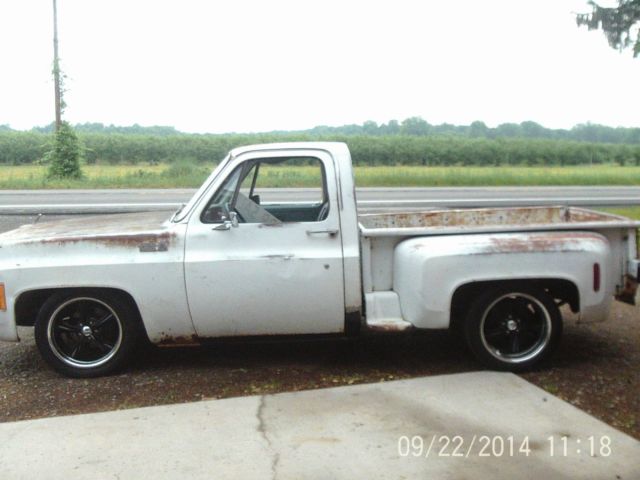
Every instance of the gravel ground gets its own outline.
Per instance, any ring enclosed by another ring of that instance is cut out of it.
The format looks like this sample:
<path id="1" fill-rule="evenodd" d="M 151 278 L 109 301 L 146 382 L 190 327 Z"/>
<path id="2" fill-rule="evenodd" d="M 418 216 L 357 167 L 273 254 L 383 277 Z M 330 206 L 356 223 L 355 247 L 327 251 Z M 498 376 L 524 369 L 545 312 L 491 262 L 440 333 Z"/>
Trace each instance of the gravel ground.
<path id="1" fill-rule="evenodd" d="M 356 341 L 324 341 L 259 344 L 237 343 L 198 348 L 176 348 L 170 349 L 142 348 L 130 367 L 119 375 L 89 380 L 67 379 L 50 370 L 40 358 L 33 340 L 32 328 L 20 328 L 22 342 L 17 344 L 0 342 L 0 421 L 6 421 L 192 401 L 206 399 L 317 388 L 477 370 L 478 366 L 458 338 L 443 331 L 412 336 L 368 338 Z M 558 352 L 550 362 L 537 370 L 522 374 L 524 378 L 638 439 L 640 434 L 640 308 L 616 303 L 608 323 L 580 326 L 570 314 L 565 314 L 565 334 Z M 6 217 L 0 220 L 0 229 L 5 230 L 34 219 L 23 217 Z"/>

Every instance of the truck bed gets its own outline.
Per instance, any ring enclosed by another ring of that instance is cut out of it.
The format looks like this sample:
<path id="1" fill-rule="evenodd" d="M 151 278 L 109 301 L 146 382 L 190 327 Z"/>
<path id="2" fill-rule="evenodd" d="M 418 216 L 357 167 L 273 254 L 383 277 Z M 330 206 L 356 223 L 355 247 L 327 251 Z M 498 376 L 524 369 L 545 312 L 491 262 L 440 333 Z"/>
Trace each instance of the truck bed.
<path id="1" fill-rule="evenodd" d="M 491 208 L 467 209 L 435 210 L 420 212 L 372 214 L 363 214 L 358 217 L 360 231 L 364 237 L 411 236 L 424 235 L 443 235 L 447 234 L 527 231 L 595 229 L 599 230 L 613 228 L 640 228 L 640 222 L 616 215 L 587 209 L 563 206 L 541 207 Z"/>

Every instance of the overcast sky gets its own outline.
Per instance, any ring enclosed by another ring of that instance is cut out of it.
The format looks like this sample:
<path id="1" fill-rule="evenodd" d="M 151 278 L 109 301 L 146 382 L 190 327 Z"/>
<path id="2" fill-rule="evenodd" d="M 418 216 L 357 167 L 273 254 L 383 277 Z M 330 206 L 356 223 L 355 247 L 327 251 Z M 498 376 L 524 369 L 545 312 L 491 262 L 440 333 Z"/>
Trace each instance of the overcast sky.
<path id="1" fill-rule="evenodd" d="M 609 48 L 602 33 L 576 28 L 574 11 L 590 11 L 584 0 L 414 0 L 359 1 L 251 0 L 58 0 L 60 53 L 68 87 L 66 119 L 72 123 L 93 122 L 122 125 L 170 125 L 187 132 L 263 131 L 400 119 L 419 115 L 431 123 L 467 124 L 481 119 L 490 126 L 531 119 L 552 128 L 567 128 L 587 121 L 615 126 L 640 126 L 640 60 Z M 0 122 L 21 130 L 50 123 L 53 119 L 52 44 L 52 0 L 1 0 L 0 5 Z"/>

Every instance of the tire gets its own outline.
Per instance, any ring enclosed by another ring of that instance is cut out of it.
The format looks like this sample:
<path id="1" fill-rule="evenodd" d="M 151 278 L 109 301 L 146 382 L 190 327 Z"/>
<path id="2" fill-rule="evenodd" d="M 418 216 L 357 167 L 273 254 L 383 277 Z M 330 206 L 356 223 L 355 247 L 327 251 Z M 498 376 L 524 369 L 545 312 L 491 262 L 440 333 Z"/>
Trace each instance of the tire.
<path id="1" fill-rule="evenodd" d="M 543 290 L 530 286 L 506 286 L 492 287 L 472 302 L 464 323 L 464 333 L 467 344 L 478 360 L 491 369 L 511 371 L 520 371 L 525 370 L 547 359 L 558 345 L 562 332 L 562 318 L 558 307 L 551 296 Z"/>
<path id="2" fill-rule="evenodd" d="M 53 295 L 44 303 L 39 312 L 35 324 L 35 341 L 40 352 L 45 361 L 58 372 L 68 377 L 81 378 L 97 377 L 113 373 L 125 364 L 133 352 L 140 337 L 141 329 L 136 308 L 120 294 L 96 290 L 84 290 L 62 291 Z"/>

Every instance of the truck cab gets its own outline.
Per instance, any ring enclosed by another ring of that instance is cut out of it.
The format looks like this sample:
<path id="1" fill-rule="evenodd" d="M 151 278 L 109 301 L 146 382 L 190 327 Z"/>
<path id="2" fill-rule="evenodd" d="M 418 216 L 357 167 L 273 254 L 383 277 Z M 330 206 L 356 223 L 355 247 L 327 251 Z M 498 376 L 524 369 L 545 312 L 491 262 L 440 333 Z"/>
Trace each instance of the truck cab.
<path id="1" fill-rule="evenodd" d="M 173 221 L 186 223 L 187 229 L 184 260 L 186 292 L 196 335 L 201 338 L 246 335 L 273 335 L 339 333 L 345 330 L 345 313 L 361 312 L 361 298 L 356 207 L 349 155 L 346 146 L 316 144 L 313 148 L 296 145 L 260 147 L 234 150 L 197 202 L 188 205 Z M 287 191 L 273 192 L 272 186 L 278 185 L 279 175 L 304 173 L 308 186 L 303 200 L 281 200 Z"/>

